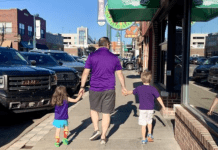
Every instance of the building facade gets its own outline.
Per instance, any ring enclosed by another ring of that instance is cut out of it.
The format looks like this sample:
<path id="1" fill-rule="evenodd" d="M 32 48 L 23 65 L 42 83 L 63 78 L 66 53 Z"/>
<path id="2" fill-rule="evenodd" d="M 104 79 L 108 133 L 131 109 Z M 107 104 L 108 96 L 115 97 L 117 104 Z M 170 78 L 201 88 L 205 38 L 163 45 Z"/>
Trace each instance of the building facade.
<path id="1" fill-rule="evenodd" d="M 0 42 L 1 46 L 5 47 L 9 47 L 22 51 L 27 51 L 31 49 L 33 49 L 34 21 L 34 16 L 30 14 L 28 10 L 26 9 L 21 10 L 16 8 L 14 9 L 0 10 Z M 35 17 L 36 29 L 36 48 L 41 49 L 47 49 L 46 42 L 46 21 L 42 18 L 38 16 Z"/>
<path id="2" fill-rule="evenodd" d="M 62 35 L 64 39 L 64 51 L 70 52 L 71 54 L 76 55 L 84 55 L 86 54 L 86 50 L 84 49 L 88 49 L 90 45 L 91 45 L 95 44 L 95 40 L 93 40 L 89 34 L 88 29 L 89 28 L 85 27 L 82 26 L 77 28 L 77 32 L 76 34 L 70 33 L 63 33 Z M 83 49 L 82 52 L 79 52 L 79 49 Z"/>
<path id="3" fill-rule="evenodd" d="M 190 56 L 203 56 L 205 55 L 205 51 L 206 37 L 209 35 L 207 34 L 202 34 L 198 33 L 194 34 L 192 32 L 191 37 L 190 45 L 191 47 L 190 52 Z"/>
<path id="4" fill-rule="evenodd" d="M 217 49 L 218 45 L 218 33 L 210 33 L 206 38 L 205 54 L 206 57 L 217 56 L 218 56 L 218 47 Z"/>
<path id="5" fill-rule="evenodd" d="M 58 33 L 57 34 L 49 33 L 51 32 L 46 32 L 46 44 L 48 48 L 48 49 L 57 50 L 62 50 L 62 51 L 64 50 L 63 39 L 62 35 Z"/>

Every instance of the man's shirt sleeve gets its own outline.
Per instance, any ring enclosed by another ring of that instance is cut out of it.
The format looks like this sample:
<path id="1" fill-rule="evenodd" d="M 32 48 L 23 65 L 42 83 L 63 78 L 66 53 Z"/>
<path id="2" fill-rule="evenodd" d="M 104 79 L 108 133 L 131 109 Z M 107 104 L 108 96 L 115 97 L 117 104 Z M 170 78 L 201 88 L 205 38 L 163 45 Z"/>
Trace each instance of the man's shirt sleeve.
<path id="1" fill-rule="evenodd" d="M 87 61 L 86 59 L 85 68 L 88 69 L 92 69 L 91 60 L 91 55 L 89 55 Z"/>
<path id="2" fill-rule="evenodd" d="M 118 58 L 116 60 L 116 72 L 118 70 L 122 70 L 122 67 Z"/>

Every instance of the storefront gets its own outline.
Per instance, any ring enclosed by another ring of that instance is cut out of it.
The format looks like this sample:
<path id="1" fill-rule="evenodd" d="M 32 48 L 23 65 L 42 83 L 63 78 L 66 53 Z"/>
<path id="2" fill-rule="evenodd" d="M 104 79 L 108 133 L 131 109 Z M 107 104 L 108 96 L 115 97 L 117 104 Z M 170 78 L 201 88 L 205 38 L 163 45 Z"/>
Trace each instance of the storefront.
<path id="1" fill-rule="evenodd" d="M 162 97 L 167 108 L 167 112 L 162 113 L 164 117 L 171 118 L 175 117 L 176 122 L 175 133 L 175 137 L 182 149 L 189 149 L 188 145 L 192 149 L 196 149 L 200 148 L 204 149 L 217 148 L 216 144 L 212 144 L 206 138 L 218 135 L 216 122 L 211 121 L 211 119 L 190 104 L 193 104 L 189 99 L 194 99 L 190 92 L 189 87 L 190 82 L 189 69 L 190 45 L 191 21 L 196 21 L 200 22 L 205 21 L 209 21 L 218 15 L 218 5 L 216 2 L 203 0 L 195 0 L 191 1 L 187 0 L 177 0 L 173 1 L 167 0 L 151 0 L 144 4 L 140 4 L 140 1 L 135 1 L 134 4 L 129 1 L 124 3 L 122 0 L 108 0 L 109 10 L 115 22 L 130 21 L 150 21 L 143 34 L 143 42 L 139 41 L 142 46 L 141 51 L 143 55 L 143 58 L 148 58 L 149 61 L 143 60 L 143 70 L 149 69 L 152 73 L 152 85 L 157 87 Z M 177 59 L 177 55 L 183 55 L 182 60 Z M 205 135 L 200 132 L 204 129 Z M 176 108 L 177 104 L 181 104 L 181 105 Z M 182 27 L 181 31 L 177 30 Z M 165 34 L 167 34 L 166 40 L 165 38 Z M 202 126 L 202 130 L 198 128 Z M 192 145 L 188 143 L 192 141 Z M 140 14 L 147 14 L 145 15 L 138 15 Z M 190 85 L 191 88 L 195 86 Z M 183 144 L 185 140 L 187 143 Z M 197 101 L 195 105 L 197 107 Z M 211 139 L 215 141 L 215 138 Z"/>

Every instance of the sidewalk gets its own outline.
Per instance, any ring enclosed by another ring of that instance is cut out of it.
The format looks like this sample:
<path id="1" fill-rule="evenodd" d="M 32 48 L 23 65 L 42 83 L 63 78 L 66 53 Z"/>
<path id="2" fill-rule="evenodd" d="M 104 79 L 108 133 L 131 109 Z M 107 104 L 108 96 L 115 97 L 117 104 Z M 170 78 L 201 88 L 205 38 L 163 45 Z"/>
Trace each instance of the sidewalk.
<path id="1" fill-rule="evenodd" d="M 56 149 L 63 150 L 77 150 L 81 149 L 86 150 L 109 149 L 117 150 L 121 149 L 130 150 L 146 149 L 163 150 L 180 150 L 179 146 L 175 140 L 173 132 L 173 128 L 169 120 L 165 120 L 158 111 L 155 111 L 154 118 L 154 134 L 154 142 L 143 145 L 141 143 L 141 128 L 138 124 L 138 117 L 134 115 L 138 109 L 139 104 L 135 102 L 135 97 L 132 95 L 127 97 L 121 96 L 121 90 L 119 81 L 117 79 L 116 98 L 116 112 L 112 115 L 111 124 L 108 132 L 109 140 L 106 146 L 100 144 L 99 140 L 95 141 L 89 141 L 89 137 L 93 134 L 93 127 L 90 116 L 89 101 L 88 96 L 88 92 L 86 92 L 83 99 L 75 105 L 71 106 L 69 110 L 69 146 L 62 145 L 58 148 L 54 147 L 55 138 L 55 129 L 56 128 L 52 127 L 53 115 L 27 134 L 11 147 L 7 150 L 23 149 L 42 150 L 52 150 Z M 127 89 L 132 89 L 136 86 L 142 81 L 136 76 L 134 71 L 123 71 L 126 78 Z M 63 134 L 61 134 L 60 138 L 63 139 Z M 24 144 L 27 147 L 23 147 Z"/>

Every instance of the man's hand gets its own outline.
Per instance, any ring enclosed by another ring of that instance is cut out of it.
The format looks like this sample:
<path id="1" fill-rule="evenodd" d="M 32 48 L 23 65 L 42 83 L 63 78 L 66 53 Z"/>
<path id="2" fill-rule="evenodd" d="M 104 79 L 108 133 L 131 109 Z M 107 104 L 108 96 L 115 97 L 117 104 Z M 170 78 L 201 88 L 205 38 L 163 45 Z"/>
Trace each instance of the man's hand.
<path id="1" fill-rule="evenodd" d="M 212 115 L 212 111 L 210 111 L 206 114 L 210 116 Z"/>

